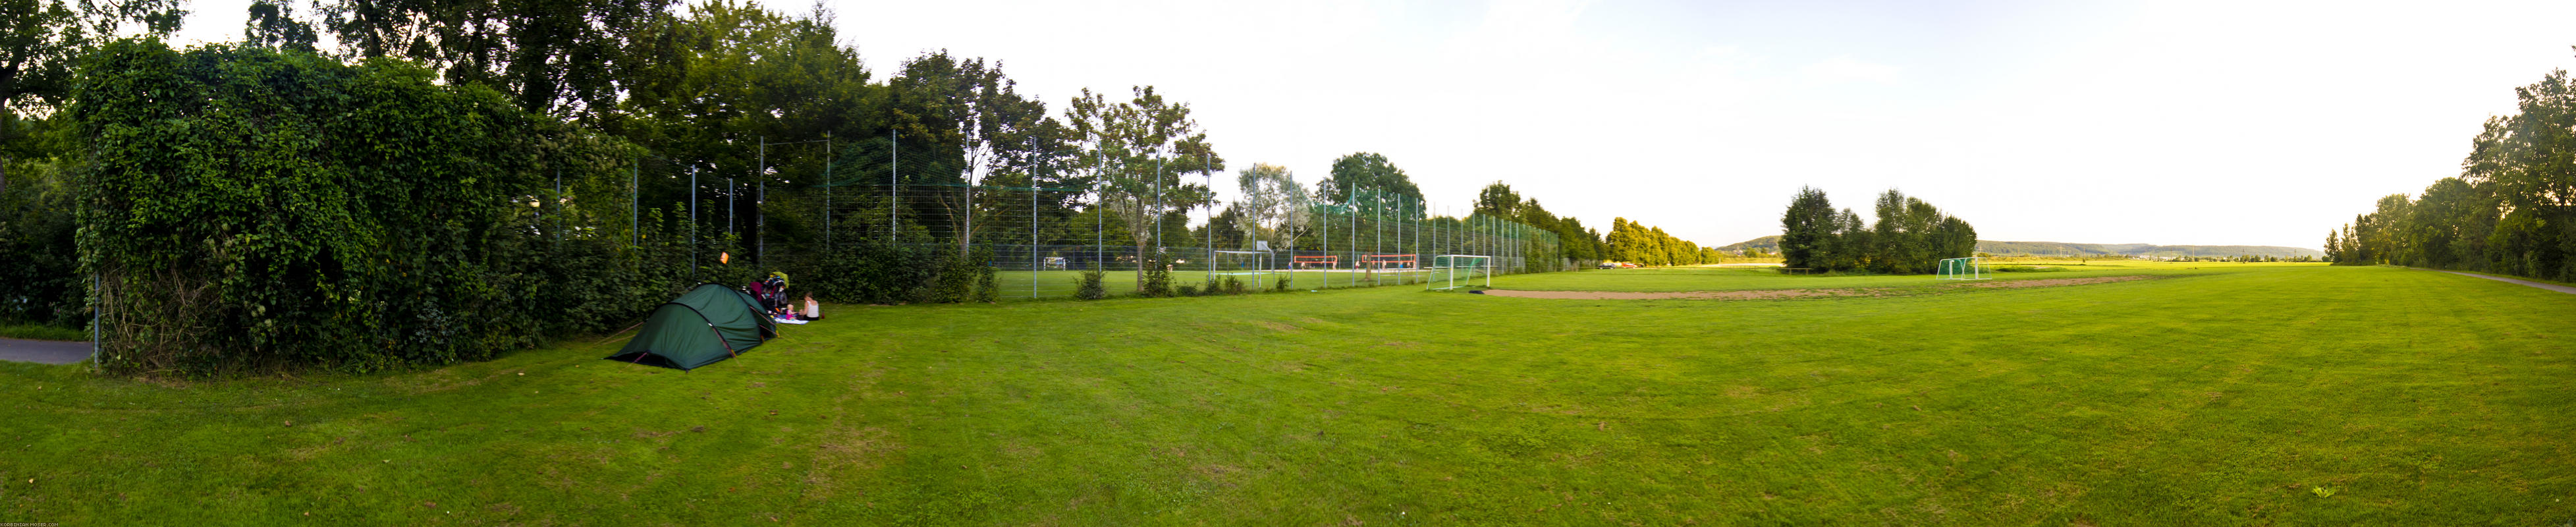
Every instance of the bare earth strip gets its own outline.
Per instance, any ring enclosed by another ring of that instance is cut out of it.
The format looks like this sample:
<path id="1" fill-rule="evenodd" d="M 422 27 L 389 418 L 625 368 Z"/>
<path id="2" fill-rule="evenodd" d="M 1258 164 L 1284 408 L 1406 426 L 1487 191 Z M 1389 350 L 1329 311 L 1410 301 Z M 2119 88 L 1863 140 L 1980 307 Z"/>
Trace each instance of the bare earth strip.
<path id="1" fill-rule="evenodd" d="M 1890 290 L 1882 288 L 1853 288 L 1848 289 L 1743 290 L 1739 291 L 1691 292 L 1635 292 L 1486 290 L 1481 292 L 1488 295 L 1523 298 L 1601 300 L 1650 300 L 1673 299 L 1704 300 L 1752 300 L 1815 297 L 1889 297 Z M 1975 282 L 1952 287 L 2012 288 L 2066 286 L 2148 279 L 2147 275 L 2102 277 Z"/>

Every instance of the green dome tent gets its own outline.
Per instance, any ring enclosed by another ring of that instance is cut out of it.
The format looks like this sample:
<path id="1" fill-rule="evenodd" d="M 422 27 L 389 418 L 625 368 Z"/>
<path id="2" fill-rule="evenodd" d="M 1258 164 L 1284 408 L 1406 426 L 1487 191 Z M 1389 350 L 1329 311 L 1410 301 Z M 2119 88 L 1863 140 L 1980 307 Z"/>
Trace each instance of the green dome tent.
<path id="1" fill-rule="evenodd" d="M 750 295 L 717 284 L 701 284 L 672 301 L 658 306 L 650 315 L 634 338 L 616 354 L 606 359 L 686 370 L 734 357 L 778 335 L 775 324 L 759 310 L 757 303 Z"/>

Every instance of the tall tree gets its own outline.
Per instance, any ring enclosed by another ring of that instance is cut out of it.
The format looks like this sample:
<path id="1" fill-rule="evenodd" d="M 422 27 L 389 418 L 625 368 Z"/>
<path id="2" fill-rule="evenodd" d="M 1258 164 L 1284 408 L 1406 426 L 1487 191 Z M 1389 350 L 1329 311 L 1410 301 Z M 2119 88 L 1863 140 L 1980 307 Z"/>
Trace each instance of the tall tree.
<path id="1" fill-rule="evenodd" d="M 419 61 L 435 67 L 447 82 L 483 84 L 508 94 L 520 108 L 561 117 L 612 109 L 623 89 L 615 71 L 635 65 L 624 63 L 639 32 L 674 5 L 674 0 L 332 0 L 322 5 L 325 26 L 350 54 L 360 57 L 392 56 Z M 730 9 L 758 9 L 756 4 L 737 4 L 730 0 L 718 0 L 702 5 Z"/>
<path id="2" fill-rule="evenodd" d="M 1474 213 L 1510 218 L 1524 218 L 1519 209 L 1525 200 L 1507 184 L 1497 181 L 1481 189 L 1475 202 Z"/>
<path id="3" fill-rule="evenodd" d="M 1247 239 L 1267 240 L 1282 249 L 1301 234 L 1309 213 L 1307 190 L 1286 167 L 1261 163 L 1238 172 L 1238 187 L 1245 197 L 1247 220 L 1237 227 Z"/>
<path id="4" fill-rule="evenodd" d="M 943 49 L 906 62 L 900 74 L 891 81 L 893 126 L 903 133 L 929 142 L 941 152 L 955 151 L 961 159 L 953 164 L 960 187 L 936 195 L 946 218 L 955 223 L 956 242 L 961 252 L 972 245 L 978 227 L 976 216 L 988 216 L 987 227 L 1006 212 L 1022 210 L 1010 207 L 977 206 L 977 188 L 1000 174 L 1010 174 L 1015 181 L 1027 181 L 1035 169 L 1068 152 L 1055 143 L 1064 138 L 1054 130 L 1060 127 L 1042 102 L 1017 93 L 1016 82 L 1003 73 L 1001 63 L 975 59 L 957 59 Z"/>
<path id="5" fill-rule="evenodd" d="M 1419 204 L 1423 198 L 1421 191 L 1405 172 L 1393 164 L 1381 153 L 1359 152 L 1337 158 L 1331 166 L 1330 175 L 1318 183 L 1315 190 L 1318 199 L 1326 203 L 1341 204 L 1352 198 L 1347 193 L 1372 191 L 1385 195 L 1402 196 Z"/>
<path id="6" fill-rule="evenodd" d="M 249 7 L 245 24 L 245 42 L 251 45 L 307 52 L 316 51 L 315 46 L 318 36 L 312 24 L 295 16 L 291 0 L 254 0 Z"/>
<path id="7" fill-rule="evenodd" d="M 1783 231 L 1779 244 L 1785 267 L 1797 268 L 1822 269 L 1832 267 L 1827 263 L 1833 252 L 1832 237 L 1839 224 L 1839 218 L 1823 190 L 1802 186 L 1783 215 L 1782 224 Z"/>
<path id="8" fill-rule="evenodd" d="M 1214 197 L 1205 185 L 1187 182 L 1181 175 L 1223 171 L 1223 158 L 1217 157 L 1184 103 L 1168 102 L 1150 86 L 1133 87 L 1131 101 L 1111 102 L 1105 96 L 1086 89 L 1067 106 L 1065 117 L 1081 147 L 1075 163 L 1095 171 L 1098 204 L 1126 221 L 1139 260 L 1149 262 L 1158 258 L 1160 247 L 1148 248 L 1158 237 L 1157 221 L 1180 215 Z M 1145 290 L 1144 273 L 1138 273 L 1137 290 Z"/>
<path id="9" fill-rule="evenodd" d="M 36 129 L 20 120 L 27 115 L 49 115 L 64 104 L 73 87 L 73 71 L 81 55 L 122 34 L 165 35 L 179 29 L 185 14 L 182 0 L 0 0 L 0 155 L 28 157 L 30 145 L 14 145 Z"/>

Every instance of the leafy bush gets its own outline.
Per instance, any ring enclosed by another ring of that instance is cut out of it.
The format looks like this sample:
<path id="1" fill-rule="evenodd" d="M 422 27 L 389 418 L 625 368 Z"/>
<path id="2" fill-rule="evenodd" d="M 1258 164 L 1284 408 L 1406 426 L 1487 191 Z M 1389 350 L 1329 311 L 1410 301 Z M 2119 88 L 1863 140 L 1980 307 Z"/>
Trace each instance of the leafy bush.
<path id="1" fill-rule="evenodd" d="M 66 329 L 85 327 L 90 314 L 85 301 L 89 284 L 79 268 L 74 239 L 76 231 L 70 193 L 55 182 L 52 167 L 15 160 L 0 168 L 7 178 L 6 187 L 0 187 L 0 278 L 0 304 L 0 320 L 50 325 Z"/>
<path id="2" fill-rule="evenodd" d="M 503 350 L 534 345 L 553 331 L 593 330 L 633 317 L 677 291 L 680 273 L 652 264 L 668 247 L 628 247 L 624 232 L 604 236 L 579 208 L 552 197 L 553 173 L 560 172 L 568 190 L 622 188 L 627 174 L 614 168 L 632 148 L 517 108 L 488 87 L 436 84 L 431 70 L 394 60 L 373 60 L 353 67 L 316 54 L 216 46 L 178 53 L 153 40 L 108 43 L 85 62 L 75 95 L 62 114 L 90 144 L 83 168 L 72 175 L 83 268 L 102 277 L 98 300 L 106 314 L 103 368 L 191 375 L 304 366 L 360 371 L 488 358 Z"/>
<path id="3" fill-rule="evenodd" d="M 1075 293 L 1076 298 L 1086 300 L 1097 300 L 1107 297 L 1103 283 L 1105 272 L 1095 267 L 1081 272 L 1080 281 Z"/>
<path id="4" fill-rule="evenodd" d="M 1145 267 L 1140 271 L 1144 288 L 1138 292 L 1140 296 L 1152 298 L 1172 296 L 1172 286 L 1170 276 L 1170 269 L 1174 259 L 1168 250 L 1155 249 L 1154 254 L 1144 260 Z M 1182 296 L 1188 296 L 1185 286 Z"/>
<path id="5" fill-rule="evenodd" d="M 1227 294 L 1240 295 L 1249 293 L 1248 289 L 1243 281 L 1236 277 L 1228 276 L 1224 283 L 1224 289 Z"/>
<path id="6" fill-rule="evenodd" d="M 996 270 L 990 263 L 993 258 L 993 250 L 987 247 L 978 246 L 971 254 L 965 263 L 971 266 L 976 277 L 974 301 L 984 303 L 998 303 L 999 293 Z"/>
<path id="7" fill-rule="evenodd" d="M 1198 296 L 1198 290 L 1197 286 L 1191 285 L 1182 285 L 1177 287 L 1177 296 L 1184 297 Z"/>

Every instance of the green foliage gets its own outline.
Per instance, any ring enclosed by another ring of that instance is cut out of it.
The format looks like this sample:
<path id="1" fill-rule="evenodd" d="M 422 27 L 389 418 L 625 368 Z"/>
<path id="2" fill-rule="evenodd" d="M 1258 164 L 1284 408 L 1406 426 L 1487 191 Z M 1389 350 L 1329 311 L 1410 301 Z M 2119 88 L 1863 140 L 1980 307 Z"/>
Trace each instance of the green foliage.
<path id="1" fill-rule="evenodd" d="M 1847 208 L 1837 214 L 1823 191 L 1803 186 L 1783 216 L 1783 234 L 1776 239 L 1785 267 L 1830 271 L 1866 270 L 1887 274 L 1922 274 L 1934 272 L 1940 260 L 1974 255 L 1978 244 L 1973 227 L 1961 219 L 1949 216 L 1927 203 L 1890 189 L 1878 197 L 1874 207 L 1879 219 L 1874 229 L 1863 223 L 1859 216 Z M 1763 239 L 1735 244 L 1749 250 Z"/>
<path id="2" fill-rule="evenodd" d="M 79 270 L 74 241 L 76 231 L 70 191 L 60 185 L 51 164 L 22 161 L 0 160 L 0 217 L 0 276 L 11 277 L 0 281 L 0 322 L 26 322 L 70 328 L 86 326 L 89 316 L 86 299 L 89 283 Z"/>
<path id="3" fill-rule="evenodd" d="M 597 111 L 616 107 L 621 88 L 618 75 L 648 68 L 643 62 L 654 58 L 655 44 L 686 46 L 689 42 L 656 41 L 648 36 L 653 21 L 666 15 L 670 2 L 658 0 L 526 0 L 499 2 L 484 0 L 421 0 L 398 2 L 363 0 L 329 0 L 316 3 L 325 16 L 323 25 L 350 55 L 362 58 L 398 58 L 426 63 L 448 83 L 481 85 L 502 92 L 506 101 L 526 111 L 562 117 L 579 110 Z"/>
<path id="4" fill-rule="evenodd" d="M 1784 259 L 1784 267 L 1793 268 L 1823 269 L 1833 267 L 1825 259 L 1831 252 L 1831 237 L 1837 226 L 1835 213 L 1828 198 L 1822 190 L 1802 186 L 1782 218 L 1783 232 L 1777 239 L 1778 248 Z"/>
<path id="5" fill-rule="evenodd" d="M 1712 249 L 1704 249 L 1693 242 L 1682 240 L 1668 234 L 1659 227 L 1650 227 L 1621 218 L 1614 218 L 1611 231 L 1607 238 L 1605 260 L 1634 263 L 1644 266 L 1665 266 L 1694 265 L 1717 262 L 1722 256 Z"/>
<path id="6" fill-rule="evenodd" d="M 579 233 L 583 215 L 550 195 L 548 172 L 559 170 L 575 183 L 609 176 L 596 160 L 622 156 L 625 147 L 518 110 L 487 88 L 430 83 L 428 70 L 389 60 L 348 66 L 314 54 L 216 46 L 182 53 L 150 40 L 110 43 L 83 68 L 85 80 L 65 114 L 93 144 L 86 166 L 75 176 L 82 264 L 104 280 L 99 300 L 109 320 L 103 367 L 190 374 L 290 366 L 316 366 L 360 371 L 488 358 L 503 350 L 533 346 L 551 332 L 597 330 L 610 318 L 629 318 L 679 286 L 649 269 L 623 241 Z"/>
<path id="7" fill-rule="evenodd" d="M 1103 280 L 1105 274 L 1101 269 L 1094 268 L 1081 271 L 1075 297 L 1084 300 L 1099 300 L 1107 296 Z"/>
<path id="8" fill-rule="evenodd" d="M 996 270 L 990 263 L 993 258 L 993 250 L 987 246 L 978 246 L 964 259 L 959 263 L 975 276 L 973 301 L 981 303 L 998 303 L 1000 290 L 998 286 Z"/>
<path id="9" fill-rule="evenodd" d="M 1216 156 L 1204 133 L 1190 117 L 1189 105 L 1167 100 L 1150 86 L 1132 87 L 1133 99 L 1117 103 L 1086 89 L 1066 109 L 1064 118 L 1079 146 L 1072 164 L 1095 171 L 1099 206 L 1113 213 L 1131 227 L 1129 240 L 1141 255 L 1158 239 L 1152 228 L 1159 218 L 1169 219 L 1212 201 L 1215 195 L 1205 184 L 1188 182 L 1182 175 L 1224 171 L 1224 158 Z M 1164 296 L 1158 291 L 1169 285 L 1154 286 L 1140 276 L 1139 289 L 1146 296 Z M 1166 228 L 1186 230 L 1186 221 Z"/>
<path id="10" fill-rule="evenodd" d="M 2565 161 L 2576 153 L 2576 106 L 2576 83 L 2563 71 L 2554 71 L 2537 83 L 2516 90 L 2519 100 L 2517 114 L 2490 118 L 2463 162 L 2463 177 L 2438 179 L 2414 199 L 2402 194 L 2380 197 L 2373 210 L 2329 233 L 2327 259 L 2338 265 L 2390 264 L 2490 272 L 2559 281 L 2576 280 L 2576 201 L 2576 166 Z"/>
<path id="11" fill-rule="evenodd" d="M 1144 251 L 1151 255 L 1143 260 L 1144 267 L 1138 274 L 1139 285 L 1138 294 L 1143 297 L 1154 298 L 1173 296 L 1171 273 L 1175 259 L 1170 251 L 1159 248 Z"/>
<path id="12" fill-rule="evenodd" d="M 1359 197 L 1352 193 L 1362 191 L 1376 192 L 1405 198 L 1400 200 L 1362 200 L 1369 202 L 1421 203 L 1424 197 L 1419 188 L 1402 169 L 1396 167 L 1385 155 L 1371 152 L 1356 152 L 1336 158 L 1331 167 L 1330 175 L 1317 183 L 1314 191 L 1318 201 L 1335 204 L 1351 203 Z M 1393 216 L 1403 212 L 1390 209 L 1380 216 Z"/>
<path id="13" fill-rule="evenodd" d="M 864 239 L 842 242 L 812 265 L 811 278 L 800 278 L 799 284 L 811 283 L 815 297 L 829 301 L 874 304 L 989 302 L 997 298 L 1000 291 L 994 269 L 990 266 L 991 249 L 980 247 L 961 255 L 952 244 L 888 243 L 883 239 Z"/>

